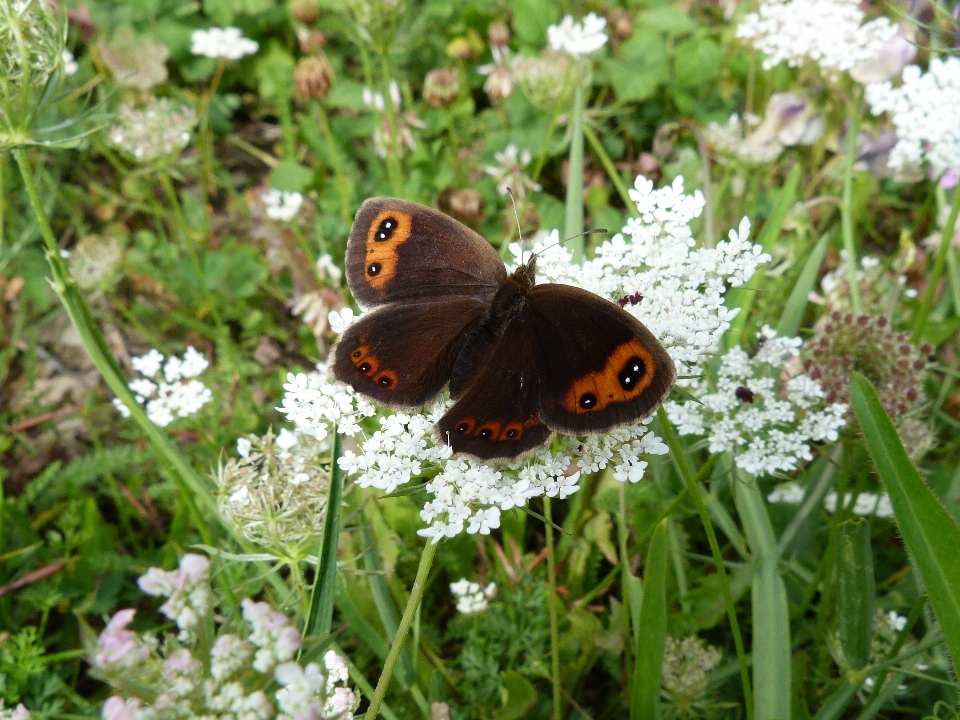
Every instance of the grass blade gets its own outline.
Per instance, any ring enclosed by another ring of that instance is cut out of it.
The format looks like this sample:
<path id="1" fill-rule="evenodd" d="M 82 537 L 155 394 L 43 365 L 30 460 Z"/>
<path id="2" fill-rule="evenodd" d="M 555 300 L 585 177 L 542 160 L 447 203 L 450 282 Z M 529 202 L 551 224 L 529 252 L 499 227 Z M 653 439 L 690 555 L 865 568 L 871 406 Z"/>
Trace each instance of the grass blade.
<path id="1" fill-rule="evenodd" d="M 791 701 L 791 652 L 789 614 L 785 585 L 778 569 L 779 550 L 765 504 L 755 480 L 740 475 L 735 486 L 735 500 L 750 550 L 756 562 L 752 584 L 753 644 L 752 649 L 756 720 L 770 720 L 790 717 Z"/>
<path id="2" fill-rule="evenodd" d="M 828 232 L 817 242 L 806 261 L 788 299 L 776 329 L 779 337 L 792 337 L 796 335 L 800 326 L 808 301 L 809 294 L 816 283 L 823 258 L 831 237 Z"/>
<path id="3" fill-rule="evenodd" d="M 666 615 L 667 520 L 663 520 L 657 527 L 651 540 L 644 576 L 644 587 L 640 613 L 640 632 L 637 636 L 635 669 L 631 688 L 630 720 L 654 720 L 659 716 L 658 702 L 666 636 Z"/>
<path id="4" fill-rule="evenodd" d="M 874 600 L 875 593 L 873 564 L 870 543 L 870 525 L 863 518 L 842 523 L 839 529 L 839 540 L 837 556 L 837 568 L 840 638 L 842 649 L 847 660 L 854 669 L 863 669 L 869 660 L 873 630 Z"/>
<path id="5" fill-rule="evenodd" d="M 902 537 L 918 568 L 934 612 L 940 624 L 956 670 L 956 662 L 960 655 L 960 566 L 957 562 L 956 548 L 960 546 L 960 529 L 924 482 L 910 461 L 891 421 L 884 410 L 874 389 L 863 376 L 855 374 L 851 382 L 852 404 L 863 431 L 868 449 L 889 496 Z"/>
<path id="6" fill-rule="evenodd" d="M 330 632 L 336 591 L 336 574 L 343 486 L 343 474 L 338 463 L 339 458 L 342 453 L 342 436 L 334 429 L 334 443 L 331 458 L 330 484 L 322 539 L 314 585 L 312 589 L 309 612 L 306 618 L 304 636 L 325 635 Z"/>

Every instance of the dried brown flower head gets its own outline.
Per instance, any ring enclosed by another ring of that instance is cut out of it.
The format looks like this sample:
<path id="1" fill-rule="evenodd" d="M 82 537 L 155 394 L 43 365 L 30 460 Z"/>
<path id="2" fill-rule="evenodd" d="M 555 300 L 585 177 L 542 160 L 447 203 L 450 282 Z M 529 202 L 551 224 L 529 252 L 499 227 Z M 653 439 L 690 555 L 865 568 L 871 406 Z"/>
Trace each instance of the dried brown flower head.
<path id="1" fill-rule="evenodd" d="M 488 28 L 488 41 L 491 46 L 508 46 L 511 34 L 509 26 L 505 22 L 499 21 L 495 21 L 490 24 Z"/>
<path id="2" fill-rule="evenodd" d="M 295 94 L 304 101 L 321 99 L 325 98 L 334 80 L 334 72 L 330 63 L 324 54 L 320 52 L 319 56 L 302 58 L 298 62 L 295 69 L 293 82 Z"/>
<path id="3" fill-rule="evenodd" d="M 455 70 L 448 68 L 437 68 L 429 71 L 425 77 L 423 95 L 424 100 L 431 106 L 437 108 L 445 108 L 451 106 L 456 100 L 460 93 L 461 86 L 458 74 Z"/>
<path id="4" fill-rule="evenodd" d="M 826 402 L 850 403 L 849 385 L 852 374 L 856 372 L 864 375 L 876 389 L 885 410 L 895 420 L 917 408 L 924 400 L 922 382 L 927 363 L 926 358 L 932 351 L 932 347 L 926 344 L 918 348 L 911 344 L 908 333 L 892 331 L 887 318 L 833 311 L 823 317 L 816 325 L 814 335 L 804 346 L 804 366 L 807 373 L 820 384 L 826 394 Z"/>
<path id="5" fill-rule="evenodd" d="M 321 13 L 321 8 L 318 0 L 292 0 L 290 7 L 291 13 L 296 20 L 304 25 L 309 26 L 315 23 L 319 20 Z"/>

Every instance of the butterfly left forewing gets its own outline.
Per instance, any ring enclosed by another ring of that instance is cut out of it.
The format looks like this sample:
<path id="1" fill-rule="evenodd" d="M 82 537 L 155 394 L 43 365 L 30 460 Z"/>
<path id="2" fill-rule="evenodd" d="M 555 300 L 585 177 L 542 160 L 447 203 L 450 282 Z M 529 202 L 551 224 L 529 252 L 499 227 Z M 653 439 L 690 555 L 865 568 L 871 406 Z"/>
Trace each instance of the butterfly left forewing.
<path id="1" fill-rule="evenodd" d="M 676 369 L 669 355 L 652 333 L 630 314 L 613 303 L 584 290 L 567 285 L 548 284 L 535 287 L 529 296 L 535 338 L 534 347 L 541 378 L 540 389 L 540 416 L 549 427 L 568 434 L 593 434 L 636 423 L 652 414 L 669 393 L 676 380 Z"/>
<path id="2" fill-rule="evenodd" d="M 392 302 L 429 298 L 467 296 L 487 300 L 506 277 L 505 267 L 495 249 L 480 235 L 448 216 L 432 208 L 399 199 L 378 197 L 366 200 L 358 211 L 348 241 L 346 257 L 347 278 L 354 297 L 362 307 L 373 307 Z"/>
<path id="3" fill-rule="evenodd" d="M 540 419 L 538 411 L 540 378 L 534 354 L 532 329 L 527 314 L 521 314 L 503 327 L 501 332 L 486 345 L 487 349 L 475 364 L 476 370 L 465 384 L 458 400 L 437 424 L 438 442 L 448 443 L 456 453 L 469 455 L 482 460 L 507 460 L 519 457 L 545 444 L 553 433 Z"/>

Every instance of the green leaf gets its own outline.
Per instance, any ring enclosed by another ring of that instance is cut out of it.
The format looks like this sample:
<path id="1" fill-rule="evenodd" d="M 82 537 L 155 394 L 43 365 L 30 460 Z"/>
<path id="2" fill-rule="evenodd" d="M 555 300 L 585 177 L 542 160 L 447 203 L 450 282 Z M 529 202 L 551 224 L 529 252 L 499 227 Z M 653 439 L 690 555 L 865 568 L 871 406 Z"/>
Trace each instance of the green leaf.
<path id="1" fill-rule="evenodd" d="M 765 503 L 754 478 L 738 475 L 736 482 L 735 501 L 750 551 L 756 563 L 752 581 L 752 613 L 753 625 L 752 642 L 754 702 L 756 720 L 770 720 L 790 717 L 791 697 L 791 650 L 789 612 L 784 582 L 779 572 L 779 551 Z"/>
<path id="2" fill-rule="evenodd" d="M 641 15 L 639 23 L 643 26 L 657 30 L 662 33 L 677 35 L 691 32 L 696 29 L 696 24 L 686 12 L 673 5 L 665 5 L 660 7 L 649 10 Z"/>
<path id="3" fill-rule="evenodd" d="M 537 692 L 533 685 L 521 674 L 513 670 L 508 670 L 501 673 L 502 678 L 506 692 L 506 698 L 503 707 L 495 720 L 517 720 L 526 716 L 537 700 Z"/>
<path id="4" fill-rule="evenodd" d="M 316 576 L 311 595 L 309 612 L 305 624 L 304 636 L 329 634 L 331 629 L 336 587 L 336 572 L 339 541 L 343 483 L 343 473 L 338 464 L 338 460 L 342 453 L 342 436 L 334 429 L 334 442 L 331 459 L 331 478 Z"/>
<path id="5" fill-rule="evenodd" d="M 770 252 L 779 237 L 788 212 L 796 200 L 801 173 L 800 164 L 795 164 L 779 193 L 774 207 L 764 226 L 758 241 L 764 252 Z M 726 335 L 728 349 L 744 341 L 742 334 L 747 322 L 752 305 L 764 277 L 763 272 L 758 270 L 743 287 L 734 289 L 729 293 L 727 306 L 731 308 L 739 308 L 740 312 L 734 319 Z"/>
<path id="6" fill-rule="evenodd" d="M 776 329 L 779 337 L 792 337 L 796 335 L 800 326 L 810 293 L 815 285 L 823 258 L 831 236 L 827 232 L 816 244 L 808 257 L 788 299 Z"/>
<path id="7" fill-rule="evenodd" d="M 280 162 L 271 171 L 269 179 L 269 186 L 274 189 L 286 192 L 302 192 L 313 178 L 313 171 L 293 160 L 288 159 Z"/>
<path id="8" fill-rule="evenodd" d="M 960 651 L 960 565 L 957 561 L 957 549 L 960 545 L 960 529 L 924 482 L 910 461 L 901 443 L 894 426 L 884 410 L 874 389 L 862 375 L 855 374 L 851 382 L 852 405 L 862 428 L 868 449 L 889 496 L 902 537 L 919 570 L 932 607 L 940 625 L 956 669 Z"/>
<path id="9" fill-rule="evenodd" d="M 854 669 L 863 669 L 869 660 L 873 630 L 874 601 L 875 595 L 873 563 L 870 542 L 870 529 L 869 522 L 861 518 L 842 523 L 839 529 L 837 564 L 840 639 L 845 657 Z"/>
<path id="10" fill-rule="evenodd" d="M 714 82 L 719 75 L 722 63 L 723 53 L 718 43 L 708 37 L 702 37 L 698 35 L 677 45 L 675 54 L 674 77 L 678 86 L 686 89 L 702 87 Z"/>
<path id="11" fill-rule="evenodd" d="M 636 660 L 633 679 L 631 684 L 630 713 L 631 720 L 652 720 L 659 716 L 659 695 L 663 660 L 665 647 L 667 614 L 666 607 L 667 519 L 659 523 L 652 536 L 645 569 L 643 594 L 640 611 L 640 630 L 636 639 Z"/>
<path id="12" fill-rule="evenodd" d="M 621 47 L 621 57 L 608 60 L 604 65 L 605 69 L 621 103 L 647 99 L 653 95 L 659 84 L 666 82 L 669 78 L 668 55 L 666 41 L 661 34 L 648 28 L 638 28 L 631 39 Z"/>
<path id="13" fill-rule="evenodd" d="M 515 0 L 511 5 L 513 16 L 512 26 L 518 38 L 524 43 L 537 47 L 542 47 L 547 39 L 547 28 L 560 20 L 559 9 L 554 3 L 544 3 L 539 0 Z"/>

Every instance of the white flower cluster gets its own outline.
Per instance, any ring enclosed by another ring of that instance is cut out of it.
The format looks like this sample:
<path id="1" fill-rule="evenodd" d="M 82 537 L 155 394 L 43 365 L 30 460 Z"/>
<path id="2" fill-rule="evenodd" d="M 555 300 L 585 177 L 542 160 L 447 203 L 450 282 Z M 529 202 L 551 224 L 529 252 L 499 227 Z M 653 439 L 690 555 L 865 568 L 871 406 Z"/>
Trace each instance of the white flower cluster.
<path id="1" fill-rule="evenodd" d="M 243 634 L 221 631 L 215 639 L 193 630 L 198 626 L 215 627 L 209 561 L 201 555 L 185 555 L 179 569 L 168 573 L 153 567 L 138 583 L 146 593 L 170 598 L 160 610 L 177 622 L 180 642 L 137 634 L 128 628 L 136 613 L 132 608 L 117 612 L 98 638 L 92 663 L 99 675 L 125 694 L 109 697 L 102 710 L 103 720 L 185 720 L 201 717 L 228 717 L 245 720 L 275 717 L 279 719 L 348 720 L 359 703 L 354 693 L 343 685 L 348 679 L 347 663 L 333 651 L 326 652 L 322 666 L 314 662 L 302 667 L 294 658 L 301 645 L 301 636 L 288 617 L 272 609 L 267 603 L 242 599 Z M 266 689 L 273 679 L 281 686 L 271 697 Z"/>
<path id="2" fill-rule="evenodd" d="M 246 538 L 259 546 L 296 561 L 309 551 L 314 551 L 322 530 L 329 491 L 329 470 L 321 465 L 321 459 L 329 457 L 329 442 L 322 443 L 305 434 L 298 435 L 284 429 L 275 437 L 271 431 L 261 437 L 253 435 L 237 440 L 238 458 L 232 458 L 217 468 L 218 509 L 222 516 Z"/>
<path id="3" fill-rule="evenodd" d="M 259 46 L 257 42 L 242 36 L 241 30 L 235 27 L 220 28 L 214 27 L 207 30 L 196 30 L 191 33 L 191 52 L 195 55 L 205 56 L 211 58 L 221 58 L 229 60 L 237 60 L 243 57 L 258 52 Z"/>
<path id="4" fill-rule="evenodd" d="M 484 611 L 496 593 L 496 584 L 492 582 L 483 587 L 478 582 L 470 582 L 465 577 L 458 581 L 450 584 L 450 590 L 457 600 L 456 605 L 458 612 L 465 614 L 471 614 Z"/>
<path id="5" fill-rule="evenodd" d="M 893 517 L 893 511 L 889 496 L 885 493 L 879 494 L 867 492 L 862 492 L 857 495 L 857 499 L 853 506 L 853 513 L 860 516 L 866 516 L 873 515 L 879 518 L 886 518 Z M 805 497 L 804 487 L 792 481 L 778 486 L 768 494 L 767 499 L 769 503 L 780 504 L 799 505 Z M 832 513 L 837 509 L 838 493 L 832 490 L 824 498 L 824 509 Z M 852 493 L 846 492 L 844 498 L 844 507 L 849 507 L 853 499 Z"/>
<path id="6" fill-rule="evenodd" d="M 825 405 L 823 391 L 813 379 L 801 373 L 781 383 L 779 377 L 787 359 L 798 355 L 801 340 L 797 338 L 780 338 L 766 326 L 759 335 L 762 343 L 752 359 L 742 348 L 734 348 L 722 356 L 715 375 L 705 363 L 701 368 L 703 375 L 698 380 L 682 381 L 699 401 L 667 402 L 664 407 L 681 435 L 707 434 L 710 453 L 732 452 L 738 467 L 755 476 L 797 469 L 800 462 L 814 459 L 808 443 L 819 441 L 837 441 L 839 428 L 845 425 L 845 406 L 838 404 Z"/>
<path id="7" fill-rule="evenodd" d="M 148 162 L 161 158 L 174 157 L 189 144 L 192 129 L 197 123 L 196 113 L 186 105 L 175 105 L 167 98 L 158 99 L 150 95 L 142 107 L 127 103 L 121 106 L 119 113 L 119 123 L 110 129 L 108 137 L 109 142 L 138 162 Z"/>
<path id="8" fill-rule="evenodd" d="M 62 65 L 64 74 L 68 76 L 74 75 L 78 71 L 79 66 L 72 52 L 65 49 L 61 54 Z"/>
<path id="9" fill-rule="evenodd" d="M 889 111 L 896 129 L 898 140 L 890 155 L 889 166 L 895 168 L 926 161 L 936 176 L 960 169 L 960 124 L 957 120 L 960 115 L 960 57 L 950 57 L 944 60 L 935 58 L 931 60 L 929 70 L 924 74 L 918 66 L 912 65 L 905 68 L 902 75 L 903 84 L 895 89 L 889 81 L 873 83 L 866 86 L 865 97 L 874 115 Z"/>
<path id="10" fill-rule="evenodd" d="M 583 23 L 576 23 L 571 15 L 566 16 L 559 25 L 552 25 L 547 28 L 549 46 L 554 50 L 565 52 L 574 56 L 588 55 L 597 51 L 606 44 L 608 37 L 604 31 L 607 23 L 606 19 L 592 12 L 583 18 Z"/>
<path id="11" fill-rule="evenodd" d="M 264 205 L 267 216 L 272 219 L 287 222 L 293 219 L 299 211 L 303 201 L 303 195 L 298 192 L 286 192 L 274 189 L 270 189 L 261 195 L 261 199 Z"/>
<path id="12" fill-rule="evenodd" d="M 288 374 L 282 406 L 277 408 L 302 432 L 306 432 L 319 440 L 324 440 L 332 424 L 338 433 L 351 437 L 360 432 L 359 421 L 376 414 L 376 409 L 368 400 L 354 392 L 349 386 L 333 382 L 328 377 L 328 369 L 323 365 L 318 365 L 316 370 L 310 373 Z M 331 327 L 333 327 L 333 316 L 340 318 L 341 314 L 331 313 Z"/>
<path id="13" fill-rule="evenodd" d="M 758 12 L 748 14 L 737 28 L 737 36 L 751 41 L 754 46 L 766 54 L 762 67 L 769 69 L 785 61 L 790 67 L 798 67 L 807 59 L 815 61 L 828 76 L 849 71 L 861 62 L 871 60 L 879 56 L 885 45 L 897 32 L 896 26 L 883 16 L 863 24 L 864 14 L 857 0 L 762 0 Z"/>
<path id="14" fill-rule="evenodd" d="M 164 355 L 154 348 L 145 355 L 131 359 L 131 364 L 143 377 L 130 381 L 129 386 L 139 403 L 145 406 L 147 417 L 158 426 L 165 427 L 177 419 L 193 415 L 212 399 L 212 393 L 202 382 L 194 379 L 210 366 L 205 357 L 191 346 L 188 346 L 182 359 L 172 356 L 164 362 Z M 112 402 L 123 417 L 130 417 L 130 411 L 117 397 Z"/>

